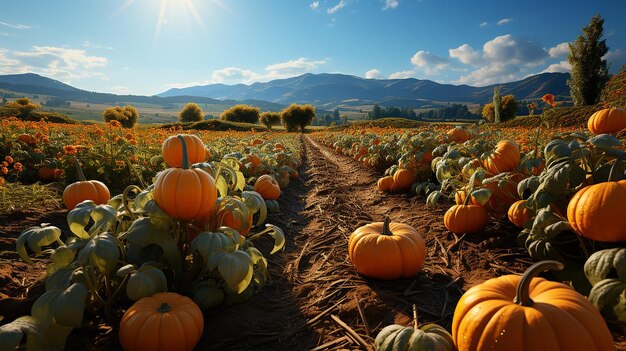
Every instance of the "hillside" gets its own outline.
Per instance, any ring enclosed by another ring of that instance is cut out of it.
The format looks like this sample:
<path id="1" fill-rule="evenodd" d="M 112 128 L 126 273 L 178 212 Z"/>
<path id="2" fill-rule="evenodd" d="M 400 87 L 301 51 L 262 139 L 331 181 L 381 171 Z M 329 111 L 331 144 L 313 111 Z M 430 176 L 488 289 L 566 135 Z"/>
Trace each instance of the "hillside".
<path id="1" fill-rule="evenodd" d="M 566 82 L 569 77 L 568 73 L 543 73 L 518 81 L 481 87 L 462 85 L 441 84 L 429 80 L 407 79 L 369 79 L 341 74 L 309 74 L 261 83 L 229 85 L 219 84 L 172 89 L 157 95 L 164 97 L 171 97 L 183 95 L 235 100 L 256 99 L 284 104 L 297 103 L 310 103 L 330 109 L 341 106 L 353 106 L 379 104 L 385 106 L 403 106 L 417 108 L 428 106 L 443 106 L 442 102 L 484 103 L 491 100 L 494 86 L 501 86 L 503 95 L 512 94 L 519 99 L 537 99 L 547 93 L 551 93 L 562 99 L 569 97 L 569 89 Z"/>

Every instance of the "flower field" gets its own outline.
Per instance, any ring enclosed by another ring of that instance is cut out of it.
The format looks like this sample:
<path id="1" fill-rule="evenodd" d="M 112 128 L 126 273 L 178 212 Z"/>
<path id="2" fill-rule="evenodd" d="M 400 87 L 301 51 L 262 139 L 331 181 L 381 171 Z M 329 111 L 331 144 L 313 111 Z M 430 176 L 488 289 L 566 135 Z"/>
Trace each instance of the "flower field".
<path id="1" fill-rule="evenodd" d="M 623 332 L 626 321 L 626 219 L 621 216 L 626 199 L 624 141 L 616 129 L 599 120 L 586 128 L 499 128 L 492 125 L 426 125 L 409 129 L 373 127 L 309 133 L 185 131 L 178 129 L 144 128 L 127 129 L 115 122 L 97 125 L 65 125 L 7 119 L 0 121 L 0 194 L 4 234 L 0 241 L 0 349 L 172 349 L 191 350 L 260 349 L 264 350 L 337 349 L 396 350 L 410 339 L 428 349 L 455 350 L 510 349 L 527 339 L 525 350 L 556 349 L 609 350 L 626 346 Z M 157 320 L 167 315 L 169 335 L 160 335 Z M 603 110 L 592 117 L 600 119 L 615 111 Z"/>

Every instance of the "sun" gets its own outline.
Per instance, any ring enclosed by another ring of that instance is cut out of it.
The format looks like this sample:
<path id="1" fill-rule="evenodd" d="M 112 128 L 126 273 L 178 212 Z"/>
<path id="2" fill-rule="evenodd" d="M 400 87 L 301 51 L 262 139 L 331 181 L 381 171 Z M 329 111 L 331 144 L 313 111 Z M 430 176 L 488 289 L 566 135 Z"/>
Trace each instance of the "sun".
<path id="1" fill-rule="evenodd" d="M 192 16 L 196 23 L 202 30 L 206 31 L 206 27 L 194 3 L 194 0 L 160 0 L 159 11 L 155 32 L 154 43 L 157 44 L 163 25 L 167 24 L 169 20 L 167 16 L 172 17 L 186 17 Z"/>

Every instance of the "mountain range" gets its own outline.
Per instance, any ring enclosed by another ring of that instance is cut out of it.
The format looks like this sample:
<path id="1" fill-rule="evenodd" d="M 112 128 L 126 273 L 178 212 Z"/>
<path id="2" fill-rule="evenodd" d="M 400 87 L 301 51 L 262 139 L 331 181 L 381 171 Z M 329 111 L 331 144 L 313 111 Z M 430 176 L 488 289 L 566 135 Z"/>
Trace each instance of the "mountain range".
<path id="1" fill-rule="evenodd" d="M 569 73 L 545 73 L 531 76 L 519 81 L 480 87 L 465 85 L 440 84 L 429 80 L 409 79 L 369 79 L 343 74 L 313 74 L 309 73 L 291 78 L 279 79 L 261 83 L 228 85 L 218 84 L 170 89 L 155 96 L 123 95 L 85 91 L 55 80 L 32 73 L 22 74 L 0 75 L 0 89 L 21 93 L 38 94 L 91 103 L 118 104 L 149 103 L 162 105 L 191 102 L 219 105 L 233 105 L 239 103 L 254 105 L 265 111 L 278 111 L 292 103 L 310 103 L 320 109 L 327 110 L 344 107 L 351 108 L 376 104 L 387 106 L 418 108 L 442 107 L 451 102 L 469 104 L 487 103 L 491 101 L 494 87 L 500 86 L 502 95 L 513 94 L 518 100 L 539 99 L 546 93 L 552 93 L 561 100 L 569 99 L 569 88 L 566 83 L 569 78 Z"/>
<path id="2" fill-rule="evenodd" d="M 561 98 L 569 97 L 569 88 L 566 83 L 569 78 L 569 73 L 544 73 L 528 77 L 519 81 L 480 87 L 465 85 L 440 84 L 429 80 L 421 80 L 412 78 L 404 79 L 367 79 L 355 76 L 340 74 L 314 74 L 308 73 L 300 76 L 261 83 L 226 85 L 221 83 L 183 88 L 173 88 L 157 95 L 162 97 L 187 96 L 198 96 L 219 99 L 243 100 L 248 99 L 263 100 L 281 104 L 302 103 L 309 103 L 319 107 L 330 109 L 342 106 L 354 106 L 378 104 L 385 106 L 408 107 L 420 107 L 438 102 L 483 103 L 491 101 L 494 87 L 500 86 L 502 95 L 513 94 L 518 100 L 529 99 L 540 99 L 545 93 L 551 93 Z"/>

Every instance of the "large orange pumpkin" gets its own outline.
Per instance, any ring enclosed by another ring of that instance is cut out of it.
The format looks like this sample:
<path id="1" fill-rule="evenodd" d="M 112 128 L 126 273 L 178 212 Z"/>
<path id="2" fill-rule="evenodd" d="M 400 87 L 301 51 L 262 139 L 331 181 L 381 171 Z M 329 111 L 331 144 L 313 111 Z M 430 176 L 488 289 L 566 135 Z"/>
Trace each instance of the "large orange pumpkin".
<path id="1" fill-rule="evenodd" d="M 556 261 L 541 261 L 530 267 L 523 275 L 507 275 L 492 279 L 471 288 L 461 297 L 454 312 L 452 328 L 453 339 L 459 351 L 489 350 L 502 351 L 548 351 L 557 350 L 580 351 L 595 351 L 614 350 L 612 336 L 603 318 L 595 307 L 583 296 L 567 285 L 535 277 L 540 272 L 547 269 L 562 269 L 563 265 Z"/>
<path id="2" fill-rule="evenodd" d="M 484 161 L 484 166 L 489 173 L 498 174 L 504 172 L 512 171 L 520 164 L 520 153 L 519 148 L 514 142 L 503 140 L 498 142 L 494 151 Z"/>
<path id="3" fill-rule="evenodd" d="M 623 209 L 626 202 L 626 180 L 617 181 L 617 182 L 612 181 L 615 170 L 615 166 L 622 161 L 626 154 L 623 154 L 615 163 L 612 168 L 609 175 L 609 181 L 588 186 L 581 189 L 576 193 L 570 201 L 567 208 L 567 217 L 574 230 L 579 234 L 584 237 L 594 240 L 606 242 L 617 242 L 626 241 L 626 216 L 623 215 Z"/>
<path id="4" fill-rule="evenodd" d="M 281 193 L 280 187 L 277 181 L 270 175 L 265 174 L 259 177 L 256 181 L 254 185 L 254 191 L 258 193 L 266 200 L 277 200 L 280 196 L 280 191 Z"/>
<path id="5" fill-rule="evenodd" d="M 524 224 L 531 219 L 532 215 L 531 210 L 527 206 L 526 200 L 520 200 L 510 205 L 508 212 L 508 218 L 511 223 L 520 228 L 524 228 Z"/>
<path id="6" fill-rule="evenodd" d="M 449 130 L 448 130 L 446 134 L 448 135 L 449 139 L 457 143 L 463 143 L 471 138 L 470 137 L 470 136 L 466 130 L 462 128 L 456 127 Z"/>
<path id="7" fill-rule="evenodd" d="M 407 169 L 401 169 L 397 171 L 393 176 L 393 180 L 396 185 L 398 189 L 405 190 L 409 189 L 416 180 L 415 172 L 411 170 Z"/>
<path id="8" fill-rule="evenodd" d="M 490 190 L 492 194 L 488 201 L 483 205 L 488 211 L 496 213 L 506 213 L 512 204 L 519 200 L 517 190 L 517 186 L 519 182 L 529 176 L 519 172 L 512 172 L 506 176 L 506 180 L 490 182 L 484 185 L 484 187 Z M 480 204 L 472 198 L 472 204 Z M 487 174 L 487 178 L 494 175 Z M 501 187 L 499 183 L 503 182 Z"/>
<path id="9" fill-rule="evenodd" d="M 377 181 L 377 185 L 378 189 L 384 192 L 393 192 L 397 191 L 398 187 L 394 180 L 394 176 L 386 176 L 381 178 Z"/>
<path id="10" fill-rule="evenodd" d="M 217 198 L 217 190 L 215 181 L 211 175 L 207 172 L 197 168 L 189 169 L 189 163 L 187 155 L 186 142 L 180 134 L 178 137 L 182 144 L 182 168 L 169 168 L 164 171 L 157 174 L 154 189 L 154 197 L 157 205 L 173 218 L 187 221 L 195 219 L 201 219 L 209 215 L 213 210 L 215 206 Z"/>
<path id="11" fill-rule="evenodd" d="M 187 148 L 188 162 L 190 164 L 204 162 L 206 158 L 206 149 L 204 144 L 198 136 L 187 134 L 182 134 L 180 135 L 168 137 L 164 142 L 162 146 L 162 151 L 165 162 L 171 167 L 182 167 L 183 160 L 182 159 L 182 145 L 180 136 L 184 139 Z"/>
<path id="12" fill-rule="evenodd" d="M 119 330 L 119 340 L 125 351 L 167 351 L 171 350 L 182 351 L 191 351 L 200 339 L 204 328 L 204 322 L 201 310 L 190 298 L 175 293 L 164 292 L 140 299 L 128 309 L 121 319 Z"/>
<path id="13" fill-rule="evenodd" d="M 488 219 L 487 212 L 483 207 L 471 204 L 469 205 L 454 205 L 448 209 L 444 216 L 444 224 L 448 230 L 456 234 L 467 233 L 476 233 L 481 231 L 485 228 Z"/>
<path id="14" fill-rule="evenodd" d="M 49 181 L 54 180 L 58 178 L 58 175 L 61 170 L 57 168 L 51 168 L 47 166 L 43 166 L 38 169 L 38 178 L 43 181 Z"/>
<path id="15" fill-rule="evenodd" d="M 74 209 L 76 205 L 86 200 L 91 200 L 97 205 L 109 203 L 110 197 L 110 193 L 108 187 L 103 183 L 97 180 L 86 180 L 83 172 L 77 159 L 74 159 L 79 179 L 79 181 L 72 183 L 65 187 L 63 194 L 63 200 L 66 207 L 70 210 Z"/>
<path id="16" fill-rule="evenodd" d="M 358 228 L 349 236 L 349 256 L 357 271 L 362 275 L 379 279 L 390 280 L 413 277 L 423 266 L 426 253 L 424 240 L 418 232 L 410 226 L 402 223 L 390 222 L 388 218 L 383 222 L 374 222 Z"/>
<path id="17" fill-rule="evenodd" d="M 588 119 L 588 128 L 593 134 L 616 133 L 626 128 L 626 110 L 618 108 L 608 108 L 596 112 Z"/>

